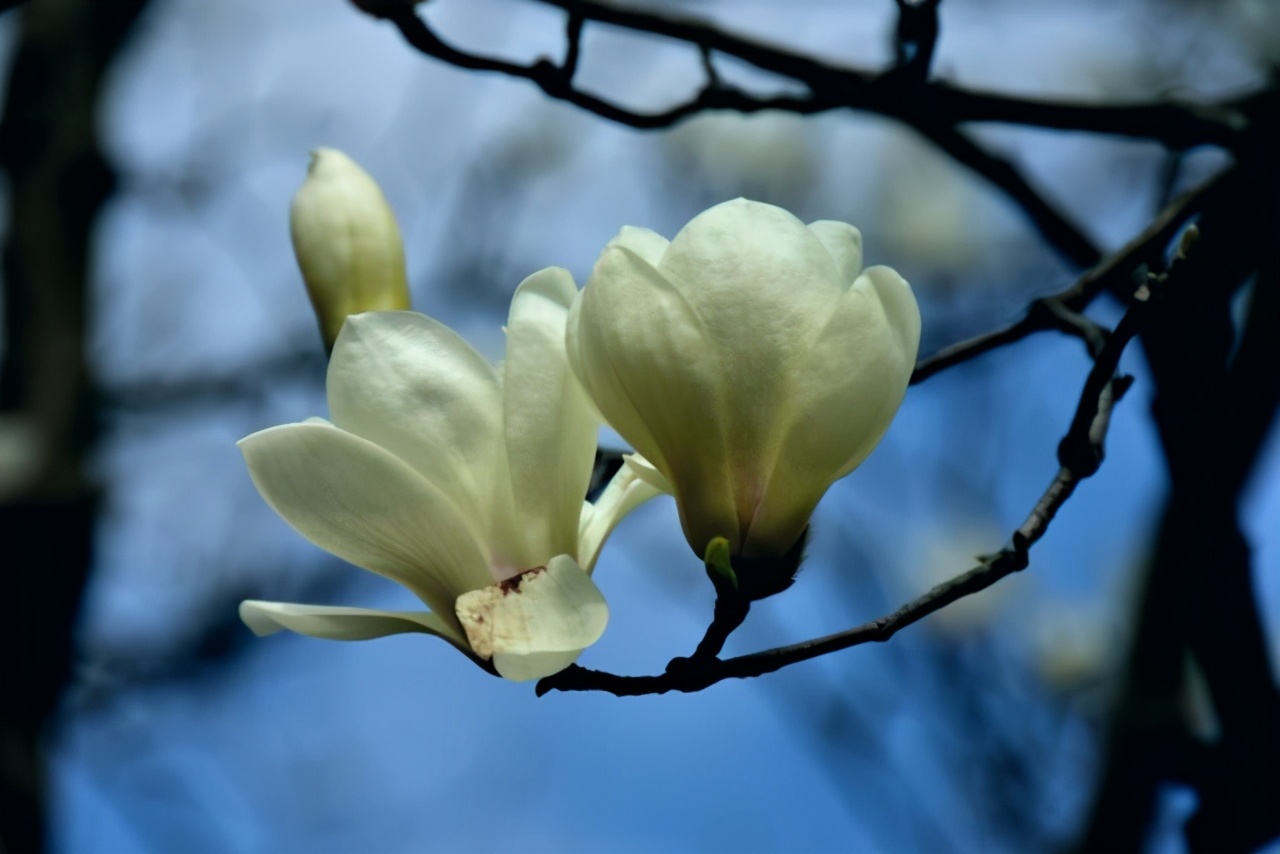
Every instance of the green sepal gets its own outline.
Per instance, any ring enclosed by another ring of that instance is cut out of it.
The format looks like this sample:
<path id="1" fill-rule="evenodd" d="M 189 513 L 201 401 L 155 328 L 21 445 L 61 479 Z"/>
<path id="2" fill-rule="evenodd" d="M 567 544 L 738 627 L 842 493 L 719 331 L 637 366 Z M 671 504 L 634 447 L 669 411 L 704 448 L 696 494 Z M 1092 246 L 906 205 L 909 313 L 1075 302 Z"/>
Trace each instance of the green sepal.
<path id="1" fill-rule="evenodd" d="M 714 537 L 707 545 L 704 557 L 704 563 L 708 576 L 718 592 L 726 584 L 730 585 L 734 591 L 738 590 L 739 585 L 737 576 L 732 566 L 729 541 L 723 537 Z"/>

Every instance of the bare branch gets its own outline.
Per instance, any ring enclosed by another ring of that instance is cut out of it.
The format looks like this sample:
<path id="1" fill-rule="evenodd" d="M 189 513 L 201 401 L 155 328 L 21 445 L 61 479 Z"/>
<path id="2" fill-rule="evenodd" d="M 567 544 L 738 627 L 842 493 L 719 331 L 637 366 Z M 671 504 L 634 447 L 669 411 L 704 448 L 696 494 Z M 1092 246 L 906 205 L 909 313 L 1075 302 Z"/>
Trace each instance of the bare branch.
<path id="1" fill-rule="evenodd" d="M 911 379 L 912 384 L 918 383 L 948 368 L 1005 345 L 1016 342 L 1036 332 L 1056 329 L 1081 337 L 1094 355 L 1103 331 L 1079 313 L 1100 293 L 1109 289 L 1121 293 L 1135 271 L 1158 260 L 1172 238 L 1187 221 L 1201 211 L 1234 170 L 1228 170 L 1182 195 L 1165 207 L 1150 225 L 1126 245 L 1086 272 L 1069 287 L 1057 294 L 1033 301 L 1019 320 L 1002 329 L 986 333 L 945 348 L 919 362 Z"/>
<path id="2" fill-rule="evenodd" d="M 561 69 L 566 85 L 571 84 L 576 71 L 580 57 L 581 39 L 585 21 L 581 15 L 571 14 L 568 18 L 566 25 L 566 40 L 567 44 L 565 60 Z"/>
<path id="3" fill-rule="evenodd" d="M 586 0 L 536 0 L 568 12 L 566 57 L 562 66 L 545 59 L 526 65 L 463 52 L 447 44 L 418 16 L 412 4 L 395 0 L 352 0 L 364 12 L 394 22 L 408 43 L 423 53 L 462 68 L 497 72 L 532 81 L 551 97 L 566 101 L 604 118 L 638 129 L 664 129 L 696 114 L 718 109 L 750 114 L 768 109 L 809 115 L 841 108 L 873 112 L 899 120 L 919 131 L 956 160 L 996 185 L 1018 203 L 1048 243 L 1075 267 L 1096 264 L 1100 254 L 1087 236 L 1034 190 L 1013 165 L 979 147 L 956 127 L 970 121 L 999 121 L 1118 134 L 1159 140 L 1176 149 L 1205 144 L 1236 146 L 1248 124 L 1249 97 L 1203 107 L 1188 107 L 1172 104 L 1106 105 L 1057 104 L 970 92 L 940 83 L 927 83 L 927 61 L 937 37 L 936 0 L 901 0 L 900 38 L 915 39 L 911 62 L 881 74 L 840 67 L 727 33 L 698 21 L 635 11 Z M 587 23 L 602 23 L 681 41 L 700 52 L 708 80 L 692 98 L 657 113 L 640 112 L 573 87 L 583 29 Z M 807 95 L 760 97 L 722 85 L 712 63 L 712 52 L 732 57 L 804 85 Z"/>
<path id="4" fill-rule="evenodd" d="M 1058 251 L 1068 263 L 1078 268 L 1087 268 L 1097 263 L 1102 255 L 1088 237 L 1044 199 L 1009 162 L 982 149 L 965 134 L 956 128 L 939 123 L 922 110 L 911 125 L 957 162 L 973 171 L 1004 191 L 1024 212 L 1046 241 Z"/>
<path id="5" fill-rule="evenodd" d="M 531 81 L 551 97 L 571 103 L 601 117 L 633 128 L 646 130 L 669 127 L 694 114 L 719 109 L 748 113 L 773 109 L 804 114 L 819 112 L 832 108 L 811 98 L 788 97 L 756 98 L 740 91 L 719 87 L 713 78 L 689 101 L 658 113 L 641 113 L 574 88 L 573 79 L 578 60 L 578 53 L 572 42 L 567 50 L 565 65 L 557 65 L 546 59 L 541 59 L 528 66 L 460 51 L 441 40 L 409 5 L 394 3 L 362 8 L 395 24 L 409 44 L 421 52 L 461 68 L 497 72 Z"/>
<path id="6" fill-rule="evenodd" d="M 893 72 L 916 82 L 922 82 L 927 79 L 939 32 L 937 8 L 941 0 L 895 0 L 898 10 L 898 19 L 895 37 L 896 66 Z"/>
<path id="7" fill-rule="evenodd" d="M 696 113 L 718 108 L 747 112 L 776 109 L 807 114 L 841 108 L 870 111 L 914 125 L 919 113 L 944 126 L 970 122 L 995 122 L 1084 131 L 1156 140 L 1176 150 L 1206 144 L 1233 148 L 1248 125 L 1246 106 L 1252 96 L 1205 105 L 1168 102 L 1111 104 L 1107 105 L 1044 101 L 964 90 L 942 82 L 919 82 L 908 75 L 875 72 L 831 65 L 778 47 L 735 36 L 703 22 L 583 0 L 536 0 L 588 23 L 601 23 L 683 42 L 702 51 L 714 51 L 803 84 L 812 95 L 803 99 L 759 99 L 742 95 L 726 103 L 700 96 L 657 114 L 637 113 L 572 90 L 564 79 L 546 87 L 538 64 L 527 66 L 466 54 L 444 44 L 418 17 L 410 3 L 393 0 L 351 0 L 363 12 L 395 23 L 411 46 L 428 55 L 465 68 L 498 72 L 537 82 L 549 95 L 574 103 L 605 118 L 642 129 L 667 128 Z"/>

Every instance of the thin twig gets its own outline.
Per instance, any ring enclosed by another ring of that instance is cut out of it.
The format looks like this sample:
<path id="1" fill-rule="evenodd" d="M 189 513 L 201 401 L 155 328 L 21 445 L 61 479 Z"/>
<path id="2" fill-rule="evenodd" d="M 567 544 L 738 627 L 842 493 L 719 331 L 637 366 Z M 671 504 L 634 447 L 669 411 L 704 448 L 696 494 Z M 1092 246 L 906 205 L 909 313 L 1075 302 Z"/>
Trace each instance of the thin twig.
<path id="1" fill-rule="evenodd" d="M 895 0 L 898 10 L 898 19 L 895 36 L 895 46 L 896 64 L 892 72 L 915 82 L 924 82 L 928 76 L 939 32 L 937 8 L 941 0 Z"/>
<path id="2" fill-rule="evenodd" d="M 948 368 L 1005 345 L 1014 343 L 1036 332 L 1056 329 L 1080 336 L 1092 352 L 1096 345 L 1095 332 L 1087 325 L 1063 323 L 1063 318 L 1080 314 L 1098 294 L 1105 290 L 1121 291 L 1136 270 L 1157 260 L 1172 238 L 1186 222 L 1201 211 L 1206 203 L 1235 170 L 1227 170 L 1180 196 L 1164 208 L 1150 225 L 1123 247 L 1086 272 L 1070 286 L 1057 294 L 1033 301 L 1020 319 L 1008 326 L 946 347 L 919 362 L 911 379 L 912 384 L 918 383 Z"/>
<path id="3" fill-rule="evenodd" d="M 1098 263 L 1102 255 L 1088 236 L 1041 196 L 1011 163 L 981 148 L 962 131 L 938 121 L 922 108 L 909 123 L 955 161 L 973 171 L 1004 191 L 1024 212 L 1035 228 L 1067 262 L 1077 268 L 1088 268 Z"/>
<path id="4" fill-rule="evenodd" d="M 566 53 L 564 61 L 561 67 L 561 72 L 566 79 L 566 83 L 571 84 L 576 73 L 581 52 L 581 39 L 585 21 L 580 15 L 572 14 L 567 18 L 566 29 Z"/>

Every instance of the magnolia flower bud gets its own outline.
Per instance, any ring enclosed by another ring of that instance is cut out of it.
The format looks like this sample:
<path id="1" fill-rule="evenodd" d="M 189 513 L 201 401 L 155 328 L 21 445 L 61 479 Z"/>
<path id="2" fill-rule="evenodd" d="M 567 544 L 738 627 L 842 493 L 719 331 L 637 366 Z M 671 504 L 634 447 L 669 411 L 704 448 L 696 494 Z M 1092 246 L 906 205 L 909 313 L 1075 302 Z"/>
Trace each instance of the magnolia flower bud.
<path id="1" fill-rule="evenodd" d="M 785 589 L 799 564 L 810 515 L 831 483 L 857 467 L 877 444 L 903 400 L 918 349 L 920 319 L 914 295 L 902 277 L 887 267 L 862 268 L 861 236 L 853 226 L 826 220 L 806 226 L 781 208 L 740 199 L 716 206 L 695 218 L 670 242 L 646 229 L 626 228 L 607 245 L 573 308 L 566 333 L 570 364 L 608 422 L 653 465 L 652 477 L 674 493 L 686 539 L 700 558 L 715 537 L 728 539 L 735 571 L 752 599 Z"/>
<path id="2" fill-rule="evenodd" d="M 377 183 L 349 157 L 336 149 L 320 148 L 313 151 L 306 180 L 293 198 L 290 220 L 292 243 L 327 349 L 331 350 L 347 315 L 377 310 L 406 309 L 410 306 L 402 242 L 394 215 Z"/>

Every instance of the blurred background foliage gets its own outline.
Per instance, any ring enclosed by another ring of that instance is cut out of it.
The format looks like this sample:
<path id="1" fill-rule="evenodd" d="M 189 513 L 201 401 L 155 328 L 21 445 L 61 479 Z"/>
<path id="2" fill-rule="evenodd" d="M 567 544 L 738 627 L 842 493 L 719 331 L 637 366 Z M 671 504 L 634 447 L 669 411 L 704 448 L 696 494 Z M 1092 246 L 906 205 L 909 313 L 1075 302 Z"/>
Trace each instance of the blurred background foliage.
<path id="1" fill-rule="evenodd" d="M 42 846 L 62 852 L 395 851 L 1059 851 L 1071 846 L 1088 819 L 1168 478 L 1149 412 L 1152 383 L 1135 347 L 1121 365 L 1139 381 L 1115 414 L 1105 466 L 1069 503 L 1024 573 L 943 611 L 892 640 L 686 697 L 546 696 L 487 677 L 442 644 L 407 635 L 347 646 L 283 635 L 256 641 L 235 617 L 242 597 L 410 608 L 405 591 L 325 555 L 288 529 L 254 492 L 233 442 L 255 429 L 324 413 L 324 357 L 288 241 L 287 209 L 314 146 L 343 148 L 380 181 L 402 224 L 415 303 L 497 359 L 508 297 L 527 273 L 560 264 L 583 282 L 600 248 L 625 223 L 671 234 L 705 206 L 742 195 L 861 228 L 868 262 L 893 265 L 915 286 L 925 323 L 922 353 L 1010 321 L 1032 298 L 1058 291 L 1075 277 L 1005 197 L 900 125 L 867 115 L 705 114 L 666 132 L 629 131 L 545 97 L 529 84 L 429 62 L 344 0 L 34 0 L 0 16 L 0 69 L 4 69 L 5 365 L 11 388 L 0 415 L 5 704 L 0 838 L 11 852 Z M 916 385 L 880 449 L 819 506 L 807 566 L 793 590 L 758 606 L 727 648 L 733 654 L 825 634 L 884 613 L 999 547 L 1047 484 L 1089 362 L 1078 342 L 1046 334 Z M 945 0 L 934 74 L 959 84 L 1023 95 L 1106 101 L 1216 98 L 1261 86 L 1280 55 L 1280 17 L 1267 1 Z M 1138 233 L 1171 195 L 1225 166 L 1214 149 L 1172 155 L 1154 142 L 987 125 L 976 132 L 1107 251 Z M 596 577 L 612 606 L 612 626 L 581 663 L 622 673 L 648 673 L 693 648 L 710 614 L 712 594 L 665 498 L 629 517 L 604 553 Z M 732 31 L 866 69 L 890 64 L 896 7 L 889 1 L 668 0 L 629 6 L 695 14 Z M 703 67 L 696 51 L 599 26 L 585 36 L 579 84 L 640 109 L 659 109 L 693 92 Z M 435 0 L 420 11 L 453 44 L 522 61 L 563 51 L 563 15 L 522 0 Z M 1280 445 L 1273 430 L 1241 505 L 1273 667 L 1280 656 Z M 1145 825 L 1146 851 L 1179 852 L 1196 793 L 1170 782 Z M 1202 679 L 1189 670 L 1183 714 L 1192 732 L 1212 739 L 1216 718 Z M 725 62 L 719 72 L 754 91 L 773 92 L 779 82 Z M 1092 313 L 1112 323 L 1120 309 L 1103 301 Z"/>

